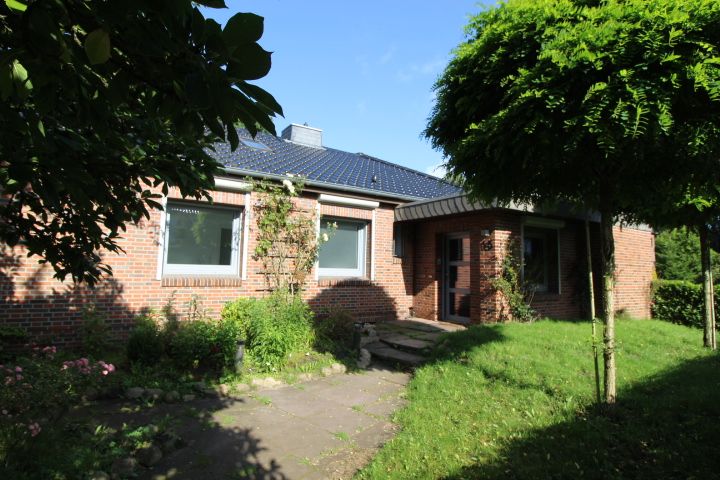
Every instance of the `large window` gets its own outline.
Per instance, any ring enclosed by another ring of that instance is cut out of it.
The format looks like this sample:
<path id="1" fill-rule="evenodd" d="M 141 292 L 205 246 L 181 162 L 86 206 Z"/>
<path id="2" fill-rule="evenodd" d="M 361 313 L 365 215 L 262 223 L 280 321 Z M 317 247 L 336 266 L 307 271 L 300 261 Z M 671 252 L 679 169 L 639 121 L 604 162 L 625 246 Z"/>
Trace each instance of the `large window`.
<path id="1" fill-rule="evenodd" d="M 321 235 L 328 234 L 329 240 L 321 246 L 319 254 L 319 275 L 325 277 L 365 277 L 366 222 L 335 219 L 324 217 L 321 220 Z"/>
<path id="2" fill-rule="evenodd" d="M 166 215 L 163 274 L 238 275 L 240 216 L 239 211 L 225 208 L 200 206 L 189 204 L 172 203 L 167 206 Z"/>
<path id="3" fill-rule="evenodd" d="M 537 292 L 546 293 L 559 293 L 558 238 L 557 229 L 525 227 L 523 234 L 523 279 L 535 288 Z"/>

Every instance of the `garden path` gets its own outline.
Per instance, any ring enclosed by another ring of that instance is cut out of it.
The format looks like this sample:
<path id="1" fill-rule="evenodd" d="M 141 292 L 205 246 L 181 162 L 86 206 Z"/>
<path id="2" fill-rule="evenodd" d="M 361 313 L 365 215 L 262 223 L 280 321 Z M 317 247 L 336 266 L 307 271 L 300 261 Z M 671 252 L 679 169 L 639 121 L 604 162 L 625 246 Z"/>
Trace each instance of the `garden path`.
<path id="1" fill-rule="evenodd" d="M 332 376 L 271 390 L 258 390 L 242 397 L 230 398 L 201 399 L 181 404 L 162 404 L 133 413 L 113 411 L 96 412 L 95 421 L 114 423 L 170 422 L 174 431 L 182 438 L 186 446 L 166 455 L 153 467 L 142 472 L 141 478 L 158 480 L 165 479 L 327 479 L 351 478 L 355 471 L 368 462 L 377 449 L 394 435 L 395 426 L 390 420 L 390 415 L 404 403 L 404 388 L 409 380 L 409 374 L 376 367 L 364 372 Z"/>

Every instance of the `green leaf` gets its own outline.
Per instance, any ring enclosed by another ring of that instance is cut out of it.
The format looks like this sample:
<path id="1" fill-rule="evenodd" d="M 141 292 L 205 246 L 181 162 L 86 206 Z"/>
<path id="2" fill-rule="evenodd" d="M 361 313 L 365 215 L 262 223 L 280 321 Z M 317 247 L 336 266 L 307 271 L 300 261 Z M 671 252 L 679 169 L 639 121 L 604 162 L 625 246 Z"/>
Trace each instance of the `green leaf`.
<path id="1" fill-rule="evenodd" d="M 12 65 L 11 74 L 12 78 L 21 97 L 23 97 L 31 91 L 33 87 L 32 83 L 29 79 L 27 71 L 22 64 L 15 60 Z"/>
<path id="2" fill-rule="evenodd" d="M 227 8 L 226 4 L 225 4 L 224 0 L 197 0 L 196 3 L 210 8 Z"/>
<path id="3" fill-rule="evenodd" d="M 108 32 L 100 28 L 89 33 L 86 38 L 84 47 L 89 60 L 92 65 L 103 64 L 109 60 L 111 52 L 110 38 Z"/>
<path id="4" fill-rule="evenodd" d="M 264 28 L 264 21 L 263 17 L 250 13 L 237 13 L 228 20 L 223 31 L 223 37 L 226 43 L 232 47 L 245 44 L 253 43 L 259 40 L 262 36 Z"/>
<path id="5" fill-rule="evenodd" d="M 255 85 L 244 82 L 238 82 L 237 85 L 239 89 L 249 96 L 253 98 L 258 102 L 272 111 L 282 116 L 284 116 L 282 108 L 272 95 L 263 89 Z"/>
<path id="6" fill-rule="evenodd" d="M 27 5 L 17 0 L 5 0 L 5 3 L 7 7 L 11 10 L 15 10 L 21 12 L 23 12 L 27 9 Z"/>
<path id="7" fill-rule="evenodd" d="M 13 81 L 17 83 L 24 83 L 28 79 L 28 75 L 27 71 L 24 67 L 19 61 L 15 60 L 12 66 L 12 73 Z"/>
<path id="8" fill-rule="evenodd" d="M 210 107 L 211 103 L 210 91 L 207 83 L 202 75 L 194 73 L 187 76 L 185 82 L 185 91 L 190 105 L 197 109 L 205 109 Z"/>
<path id="9" fill-rule="evenodd" d="M 230 143 L 232 152 L 238 148 L 239 144 L 239 139 L 236 128 L 232 125 L 227 125 L 227 138 Z"/>
<path id="10" fill-rule="evenodd" d="M 231 77 L 243 80 L 254 80 L 264 77 L 270 71 L 271 65 L 271 53 L 264 50 L 257 43 L 238 46 L 235 50 L 232 58 L 228 65 L 227 72 Z"/>

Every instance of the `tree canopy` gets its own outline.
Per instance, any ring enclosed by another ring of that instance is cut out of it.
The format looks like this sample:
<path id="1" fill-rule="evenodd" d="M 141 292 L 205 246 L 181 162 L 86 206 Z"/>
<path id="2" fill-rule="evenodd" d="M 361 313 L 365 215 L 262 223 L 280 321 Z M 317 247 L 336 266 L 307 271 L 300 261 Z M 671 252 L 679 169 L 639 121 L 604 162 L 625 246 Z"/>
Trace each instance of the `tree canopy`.
<path id="1" fill-rule="evenodd" d="M 686 227 L 664 230 L 658 233 L 656 237 L 656 270 L 659 278 L 670 280 L 682 280 L 697 283 L 702 282 L 702 276 L 698 233 Z M 713 251 L 713 277 L 720 280 L 720 266 L 717 253 Z"/>
<path id="2" fill-rule="evenodd" d="M 469 40 L 458 47 L 455 56 L 436 85 L 437 100 L 425 133 L 447 157 L 450 172 L 462 175 L 472 193 L 487 199 L 533 201 L 576 200 L 590 208 L 599 208 L 601 194 L 612 193 L 617 213 L 638 214 L 638 199 L 647 198 L 656 206 L 655 195 L 667 196 L 672 188 L 682 188 L 690 178 L 717 178 L 717 160 L 720 149 L 720 31 L 716 27 L 720 18 L 720 4 L 712 0 L 511 0 L 474 17 L 467 28 Z"/>
<path id="3" fill-rule="evenodd" d="M 198 6 L 225 8 L 224 0 L 6 0 L 0 4 L 0 188 L 6 201 L 0 204 L 0 240 L 12 246 L 22 242 L 30 254 L 38 255 L 55 269 L 56 277 L 93 282 L 110 269 L 102 260 L 102 252 L 119 252 L 118 239 L 127 224 L 149 216 L 149 209 L 159 207 L 153 187 L 166 193 L 170 185 L 178 188 L 184 196 L 199 198 L 206 196 L 219 165 L 206 151 L 214 142 L 228 140 L 234 149 L 240 143 L 235 126 L 240 122 L 253 134 L 260 128 L 275 133 L 271 117 L 283 110 L 269 93 L 249 82 L 265 76 L 271 68 L 271 54 L 258 45 L 264 29 L 264 19 L 251 13 L 237 13 L 222 27 L 214 20 L 204 18 Z"/>
<path id="4" fill-rule="evenodd" d="M 564 200 L 601 212 L 603 255 L 603 314 L 605 326 L 606 401 L 614 402 L 614 250 L 612 225 L 619 219 L 644 220 L 675 212 L 685 196 L 710 185 L 720 185 L 720 28 L 720 3 L 713 0 L 508 0 L 475 16 L 467 27 L 468 40 L 462 44 L 436 85 L 437 100 L 424 134 L 446 155 L 449 174 L 462 177 L 470 195 L 488 200 L 548 203 Z"/>

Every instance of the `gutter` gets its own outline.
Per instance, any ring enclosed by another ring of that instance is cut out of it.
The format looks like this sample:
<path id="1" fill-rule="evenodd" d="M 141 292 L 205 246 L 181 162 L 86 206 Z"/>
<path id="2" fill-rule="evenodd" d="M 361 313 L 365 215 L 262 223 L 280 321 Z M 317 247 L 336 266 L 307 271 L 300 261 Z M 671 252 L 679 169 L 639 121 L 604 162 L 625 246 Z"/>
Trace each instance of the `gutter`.
<path id="1" fill-rule="evenodd" d="M 410 202 L 422 200 L 427 200 L 427 198 L 407 195 L 399 195 L 360 187 L 344 186 L 333 183 L 303 178 L 304 185 L 335 191 L 340 191 L 349 193 L 369 195 L 373 197 L 379 197 L 402 201 L 403 202 Z M 224 171 L 228 174 L 281 181 L 290 178 L 284 175 L 272 174 L 242 169 L 235 167 L 223 167 Z"/>

